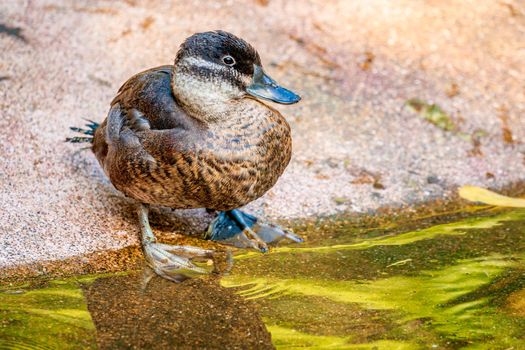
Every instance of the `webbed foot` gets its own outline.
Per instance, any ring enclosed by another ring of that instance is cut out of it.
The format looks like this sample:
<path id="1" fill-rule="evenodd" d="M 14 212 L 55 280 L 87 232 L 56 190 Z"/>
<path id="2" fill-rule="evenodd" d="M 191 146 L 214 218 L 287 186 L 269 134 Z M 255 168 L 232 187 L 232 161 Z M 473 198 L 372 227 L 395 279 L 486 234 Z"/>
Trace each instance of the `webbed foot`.
<path id="1" fill-rule="evenodd" d="M 214 251 L 191 246 L 179 246 L 157 243 L 156 239 L 149 224 L 148 215 L 148 209 L 145 205 L 140 205 L 138 210 L 139 218 L 142 234 L 142 244 L 145 257 L 148 264 L 158 275 L 167 279 L 178 282 L 182 281 L 193 275 L 211 273 L 211 267 L 206 268 L 194 265 L 199 258 L 208 260 L 213 258 Z"/>
<path id="2" fill-rule="evenodd" d="M 149 266 L 159 275 L 167 279 L 179 282 L 191 276 L 210 273 L 211 269 L 207 269 L 195 265 L 193 260 L 197 258 L 204 258 L 213 259 L 213 251 L 191 246 L 178 246 L 159 243 L 145 243 L 143 246 L 144 253 Z"/>
<path id="3" fill-rule="evenodd" d="M 245 213 L 237 209 L 220 212 L 210 225 L 205 238 L 242 248 L 246 248 L 250 247 L 263 252 L 268 252 L 268 245 L 274 245 L 285 239 L 293 242 L 300 243 L 304 240 L 289 230 L 284 229 L 277 225 L 272 223 L 265 222 L 249 214 Z"/>

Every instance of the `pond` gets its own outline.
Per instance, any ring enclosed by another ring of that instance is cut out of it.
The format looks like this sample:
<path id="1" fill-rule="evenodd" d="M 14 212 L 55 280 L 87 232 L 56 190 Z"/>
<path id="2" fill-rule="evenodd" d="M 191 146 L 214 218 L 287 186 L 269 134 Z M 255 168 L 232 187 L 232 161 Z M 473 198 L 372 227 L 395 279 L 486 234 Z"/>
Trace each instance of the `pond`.
<path id="1" fill-rule="evenodd" d="M 36 349 L 205 348 L 352 349 L 525 349 L 525 209 L 489 209 L 466 214 L 434 217 L 404 225 L 368 228 L 351 225 L 346 221 L 299 226 L 307 238 L 306 244 L 275 247 L 269 255 L 241 250 L 235 251 L 233 268 L 228 275 L 196 278 L 177 284 L 150 275 L 148 270 L 73 277 L 59 280 L 31 279 L 24 283 L 2 286 L 0 294 L 0 349 Z"/>

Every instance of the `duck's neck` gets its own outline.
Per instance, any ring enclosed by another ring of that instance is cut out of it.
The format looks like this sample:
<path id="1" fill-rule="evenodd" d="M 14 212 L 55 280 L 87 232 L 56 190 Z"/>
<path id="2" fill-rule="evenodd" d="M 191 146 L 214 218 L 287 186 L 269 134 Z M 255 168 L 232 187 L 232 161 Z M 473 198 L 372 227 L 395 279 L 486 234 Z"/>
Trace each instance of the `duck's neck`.
<path id="1" fill-rule="evenodd" d="M 187 114 L 203 122 L 208 123 L 219 122 L 228 118 L 237 107 L 241 100 L 236 97 L 237 91 L 226 82 L 218 80 L 210 82 L 209 78 L 198 75 L 184 67 L 179 67 L 176 65 L 172 74 L 172 89 L 177 101 Z"/>

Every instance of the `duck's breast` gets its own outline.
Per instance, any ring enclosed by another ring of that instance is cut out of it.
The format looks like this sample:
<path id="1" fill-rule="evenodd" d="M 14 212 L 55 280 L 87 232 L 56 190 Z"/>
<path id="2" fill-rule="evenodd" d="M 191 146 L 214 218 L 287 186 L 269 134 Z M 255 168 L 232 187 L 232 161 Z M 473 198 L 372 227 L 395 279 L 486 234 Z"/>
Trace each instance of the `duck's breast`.
<path id="1" fill-rule="evenodd" d="M 209 197 L 206 207 L 220 210 L 236 208 L 244 205 L 260 197 L 272 187 L 283 173 L 291 158 L 291 142 L 290 127 L 283 117 L 276 111 L 264 105 L 264 108 L 250 106 L 237 114 L 240 118 L 233 118 L 216 126 L 210 127 L 206 136 L 206 142 L 200 144 L 197 153 L 198 164 L 202 174 L 202 185 Z"/>

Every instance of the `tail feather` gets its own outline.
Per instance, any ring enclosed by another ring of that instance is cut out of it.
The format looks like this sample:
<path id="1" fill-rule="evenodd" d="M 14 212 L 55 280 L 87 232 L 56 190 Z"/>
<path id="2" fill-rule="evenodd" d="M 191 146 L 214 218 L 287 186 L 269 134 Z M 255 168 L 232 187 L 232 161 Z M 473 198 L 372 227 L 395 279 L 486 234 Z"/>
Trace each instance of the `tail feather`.
<path id="1" fill-rule="evenodd" d="M 94 130 L 90 129 L 84 129 L 76 127 L 70 127 L 70 130 L 81 133 L 85 135 L 89 135 L 93 136 L 94 134 Z"/>
<path id="2" fill-rule="evenodd" d="M 93 138 L 91 137 L 69 137 L 65 139 L 65 142 L 76 143 L 91 143 L 93 142 Z"/>
<path id="3" fill-rule="evenodd" d="M 77 127 L 70 127 L 70 130 L 74 131 L 87 136 L 80 136 L 70 137 L 66 138 L 65 142 L 76 143 L 92 143 L 93 141 L 93 137 L 96 130 L 100 125 L 100 124 L 91 120 L 86 119 L 89 123 L 85 125 L 86 129 Z"/>

